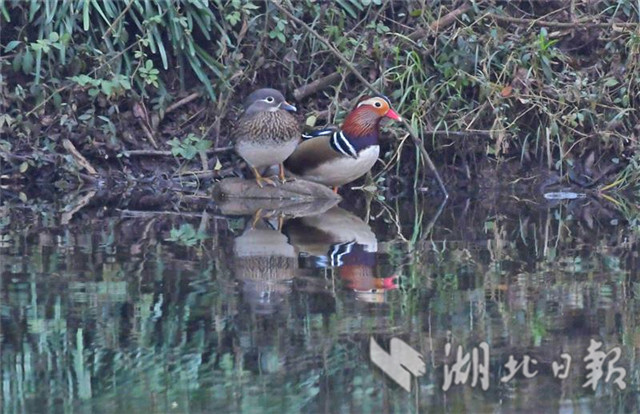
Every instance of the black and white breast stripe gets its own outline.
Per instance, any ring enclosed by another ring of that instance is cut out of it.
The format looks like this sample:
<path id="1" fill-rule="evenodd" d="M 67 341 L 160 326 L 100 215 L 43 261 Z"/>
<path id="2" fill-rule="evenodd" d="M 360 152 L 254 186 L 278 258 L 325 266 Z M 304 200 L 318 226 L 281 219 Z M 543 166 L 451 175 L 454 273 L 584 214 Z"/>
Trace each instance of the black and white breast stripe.
<path id="1" fill-rule="evenodd" d="M 349 141 L 345 136 L 342 131 L 338 131 L 333 134 L 330 143 L 331 147 L 335 150 L 346 156 L 354 158 L 358 158 L 358 153 Z"/>
<path id="2" fill-rule="evenodd" d="M 332 267 L 342 266 L 343 262 L 342 258 L 350 253 L 351 253 L 352 249 L 355 244 L 355 241 L 350 241 L 352 242 L 339 243 L 332 246 L 329 252 L 330 263 Z"/>
<path id="3" fill-rule="evenodd" d="M 310 139 L 321 136 L 325 136 L 330 135 L 334 133 L 334 130 L 330 129 L 325 129 L 323 130 L 312 131 L 312 132 L 305 134 L 304 132 L 301 137 L 305 140 Z"/>

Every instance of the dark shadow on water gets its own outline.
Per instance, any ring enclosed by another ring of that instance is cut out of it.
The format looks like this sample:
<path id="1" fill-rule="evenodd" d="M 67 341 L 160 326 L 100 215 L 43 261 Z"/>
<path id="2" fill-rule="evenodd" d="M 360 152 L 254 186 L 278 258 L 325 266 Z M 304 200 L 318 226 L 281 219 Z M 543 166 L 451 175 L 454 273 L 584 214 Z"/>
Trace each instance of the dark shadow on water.
<path id="1" fill-rule="evenodd" d="M 258 215 L 247 205 L 233 205 L 232 216 L 208 209 L 186 212 L 105 209 L 75 198 L 78 209 L 63 217 L 64 208 L 49 202 L 16 208 L 9 199 L 0 210 L 0 362 L 3 412 L 419 412 L 636 412 L 640 408 L 637 377 L 639 295 L 638 228 L 601 200 L 546 201 L 539 198 L 487 192 L 470 199 L 454 198 L 443 207 L 434 199 L 408 198 L 385 201 L 352 191 L 339 206 L 261 205 Z M 392 338 L 399 338 L 425 358 L 427 374 L 415 379 L 409 394 L 369 359 L 369 342 L 372 337 L 387 351 Z M 584 386 L 590 372 L 584 359 L 592 340 L 602 342 L 602 350 L 620 349 L 620 359 L 608 367 L 614 354 L 608 354 L 596 391 Z M 458 346 L 470 359 L 468 380 L 443 392 L 445 369 L 455 363 Z M 484 343 L 489 344 L 489 389 L 471 383 L 481 367 L 472 364 L 472 351 Z M 526 379 L 521 372 L 508 382 L 502 382 L 510 356 L 520 363 L 526 356 L 537 360 L 535 377 Z M 561 354 L 571 355 L 571 369 L 564 380 L 554 377 L 553 363 L 562 362 Z M 605 377 L 614 367 L 626 368 L 626 390 Z M 448 342 L 454 351 L 444 353 Z"/>

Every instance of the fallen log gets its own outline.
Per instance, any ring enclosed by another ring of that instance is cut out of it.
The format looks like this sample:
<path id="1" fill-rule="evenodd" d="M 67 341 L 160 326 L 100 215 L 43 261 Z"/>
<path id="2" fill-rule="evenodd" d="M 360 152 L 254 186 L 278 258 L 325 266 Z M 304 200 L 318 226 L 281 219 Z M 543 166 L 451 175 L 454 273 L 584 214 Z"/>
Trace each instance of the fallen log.
<path id="1" fill-rule="evenodd" d="M 259 187 L 255 180 L 246 180 L 241 178 L 233 177 L 224 179 L 216 183 L 213 189 L 213 196 L 215 200 L 238 199 L 259 199 L 282 200 L 308 201 L 319 200 L 339 200 L 342 198 L 326 186 L 305 180 L 299 179 L 275 186 L 269 186 Z"/>

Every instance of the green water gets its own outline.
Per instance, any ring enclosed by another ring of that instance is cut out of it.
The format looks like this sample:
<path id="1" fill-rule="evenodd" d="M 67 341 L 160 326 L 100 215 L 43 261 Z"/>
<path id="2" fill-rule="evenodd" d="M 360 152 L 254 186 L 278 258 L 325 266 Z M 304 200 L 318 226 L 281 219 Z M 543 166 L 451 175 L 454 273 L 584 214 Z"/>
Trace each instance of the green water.
<path id="1" fill-rule="evenodd" d="M 61 206 L 35 205 L 30 209 L 3 207 L 0 220 L 1 406 L 5 413 L 92 412 L 100 413 L 281 412 L 637 412 L 640 407 L 637 357 L 640 344 L 638 317 L 638 228 L 615 214 L 590 208 L 589 200 L 551 204 L 525 202 L 506 195 L 495 199 L 450 201 L 435 220 L 439 205 L 428 199 L 365 205 L 363 197 L 316 215 L 287 220 L 279 232 L 276 216 L 251 224 L 251 218 L 222 216 L 215 213 L 122 212 L 114 208 L 87 207 L 74 213 L 68 224 L 61 224 Z M 388 352 L 391 338 L 399 338 L 425 358 L 425 375 L 413 378 L 408 393 L 369 359 L 371 337 Z M 483 342 L 489 346 L 489 389 L 472 385 L 473 366 L 465 384 L 454 384 L 444 392 L 445 366 L 453 365 L 458 344 L 468 354 Z M 591 340 L 603 342 L 602 350 L 620 349 L 620 358 L 614 365 L 626 369 L 625 388 L 605 379 L 612 354 L 606 356 L 604 375 L 595 390 L 584 386 L 589 372 L 585 358 Z M 510 355 L 520 362 L 525 356 L 536 359 L 537 376 L 527 379 L 521 374 L 503 383 Z M 570 371 L 565 379 L 554 378 L 552 365 L 564 352 L 571 357 Z M 444 355 L 447 342 L 453 345 L 452 356 Z"/>

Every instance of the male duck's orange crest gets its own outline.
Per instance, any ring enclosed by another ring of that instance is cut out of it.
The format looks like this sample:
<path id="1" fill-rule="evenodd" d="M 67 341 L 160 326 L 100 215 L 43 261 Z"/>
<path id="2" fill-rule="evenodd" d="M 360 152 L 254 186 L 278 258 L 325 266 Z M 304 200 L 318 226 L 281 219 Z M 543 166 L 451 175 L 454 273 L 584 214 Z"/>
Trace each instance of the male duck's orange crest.
<path id="1" fill-rule="evenodd" d="M 367 109 L 379 117 L 387 117 L 394 120 L 400 121 L 401 117 L 397 113 L 396 111 L 392 109 L 390 102 L 388 98 L 384 96 L 376 96 L 372 97 L 366 96 L 359 100 L 356 106 L 356 109 L 363 108 L 363 107 Z"/>

